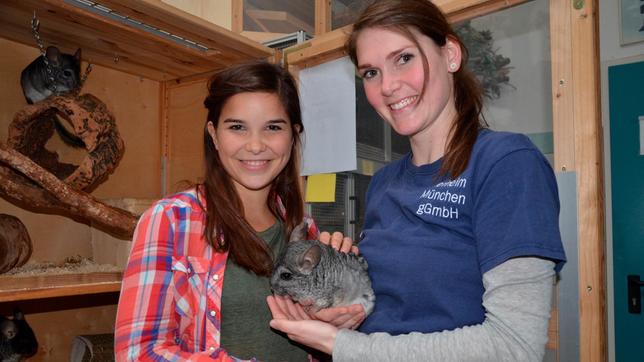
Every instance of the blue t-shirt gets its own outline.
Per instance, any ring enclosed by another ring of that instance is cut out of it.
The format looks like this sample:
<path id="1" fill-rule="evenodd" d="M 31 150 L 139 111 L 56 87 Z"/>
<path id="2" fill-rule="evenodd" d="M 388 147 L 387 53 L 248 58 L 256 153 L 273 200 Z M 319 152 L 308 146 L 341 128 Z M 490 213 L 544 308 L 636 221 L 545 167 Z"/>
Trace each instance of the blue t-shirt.
<path id="1" fill-rule="evenodd" d="M 556 181 L 551 167 L 543 155 L 524 135 L 483 130 L 479 134 L 466 170 L 455 179 L 438 178 L 441 160 L 418 167 L 413 164 L 409 155 L 384 167 L 375 174 L 368 189 L 365 222 L 359 247 L 369 266 L 369 273 L 376 296 L 375 310 L 359 328 L 365 333 L 386 332 L 394 335 L 412 332 L 434 332 L 482 323 L 486 315 L 481 301 L 484 291 L 481 275 L 510 258 L 524 256 L 535 256 L 554 260 L 557 272 L 563 265 L 565 258 L 558 225 L 559 204 Z"/>

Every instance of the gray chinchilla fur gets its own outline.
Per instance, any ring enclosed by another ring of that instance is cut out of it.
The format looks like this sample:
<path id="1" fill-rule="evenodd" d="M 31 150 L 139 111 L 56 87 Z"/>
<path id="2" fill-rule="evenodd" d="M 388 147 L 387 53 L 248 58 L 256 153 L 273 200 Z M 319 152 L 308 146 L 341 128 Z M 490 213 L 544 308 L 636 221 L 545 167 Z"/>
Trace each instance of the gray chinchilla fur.
<path id="1" fill-rule="evenodd" d="M 367 271 L 367 262 L 360 256 L 350 253 L 342 253 L 316 240 L 305 240 L 308 226 L 304 223 L 297 226 L 292 234 L 288 246 L 279 257 L 273 271 L 271 279 L 271 287 L 274 294 L 282 296 L 287 295 L 304 306 L 309 307 L 316 311 L 324 308 L 362 303 L 367 316 L 371 313 L 374 307 L 375 297 Z"/>

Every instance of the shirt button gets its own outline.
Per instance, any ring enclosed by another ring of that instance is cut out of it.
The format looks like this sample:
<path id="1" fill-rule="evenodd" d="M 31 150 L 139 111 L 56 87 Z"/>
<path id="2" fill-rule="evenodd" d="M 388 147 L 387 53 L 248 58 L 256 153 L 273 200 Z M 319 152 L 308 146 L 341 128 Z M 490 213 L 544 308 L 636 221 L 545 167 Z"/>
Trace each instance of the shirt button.
<path id="1" fill-rule="evenodd" d="M 219 276 L 218 274 L 214 274 L 212 277 L 213 280 L 217 281 L 219 280 Z"/>
<path id="2" fill-rule="evenodd" d="M 213 346 L 212 345 L 209 349 L 210 353 L 211 352 L 215 351 L 215 347 Z"/>
<path id="3" fill-rule="evenodd" d="M 212 317 L 215 317 L 216 313 L 213 309 L 212 311 L 211 309 L 210 314 Z"/>

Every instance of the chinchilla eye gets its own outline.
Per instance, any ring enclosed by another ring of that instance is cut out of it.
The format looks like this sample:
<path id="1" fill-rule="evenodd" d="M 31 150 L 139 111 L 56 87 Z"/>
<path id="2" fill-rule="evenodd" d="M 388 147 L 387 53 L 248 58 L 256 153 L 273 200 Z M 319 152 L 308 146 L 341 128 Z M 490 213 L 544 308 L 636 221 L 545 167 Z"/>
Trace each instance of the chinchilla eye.
<path id="1" fill-rule="evenodd" d="M 68 70 L 64 70 L 63 73 L 63 75 L 67 78 L 71 77 L 73 74 L 72 72 Z"/>
<path id="2" fill-rule="evenodd" d="M 280 274 L 280 278 L 283 280 L 287 280 L 287 281 L 292 279 L 292 273 L 288 272 L 283 272 Z"/>

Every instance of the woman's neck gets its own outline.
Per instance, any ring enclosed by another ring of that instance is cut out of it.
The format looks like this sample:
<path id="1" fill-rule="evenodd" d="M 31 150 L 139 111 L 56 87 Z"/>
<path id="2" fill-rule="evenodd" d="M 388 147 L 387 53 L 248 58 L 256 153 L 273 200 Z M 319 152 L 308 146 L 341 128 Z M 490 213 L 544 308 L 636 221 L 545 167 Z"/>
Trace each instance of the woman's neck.
<path id="1" fill-rule="evenodd" d="M 442 123 L 437 123 L 422 132 L 410 137 L 410 145 L 412 152 L 412 161 L 414 165 L 419 166 L 432 163 L 443 157 L 445 153 L 450 133 L 451 122 L 446 122 Z"/>
<path id="2" fill-rule="evenodd" d="M 250 226 L 256 231 L 261 231 L 265 230 L 274 224 L 277 220 L 269 208 L 267 202 L 270 189 L 269 187 L 264 190 L 238 190 L 238 193 L 244 209 L 244 217 Z"/>

